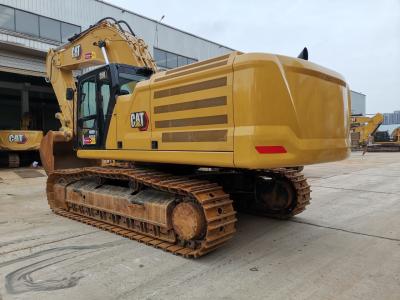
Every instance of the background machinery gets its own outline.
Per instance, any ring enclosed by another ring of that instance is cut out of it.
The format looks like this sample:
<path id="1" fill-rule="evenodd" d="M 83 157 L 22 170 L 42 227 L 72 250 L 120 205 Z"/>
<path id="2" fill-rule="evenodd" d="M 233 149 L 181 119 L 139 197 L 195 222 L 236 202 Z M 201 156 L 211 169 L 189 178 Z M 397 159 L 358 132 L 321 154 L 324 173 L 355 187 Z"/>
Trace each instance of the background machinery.
<path id="1" fill-rule="evenodd" d="M 394 129 L 391 134 L 391 137 L 394 142 L 400 142 L 400 127 L 398 127 Z"/>
<path id="2" fill-rule="evenodd" d="M 396 152 L 400 151 L 400 127 L 396 127 L 390 134 L 389 131 L 377 131 L 374 135 L 374 142 L 373 144 L 368 146 L 368 151 L 371 152 Z"/>
<path id="3" fill-rule="evenodd" d="M 304 176 L 292 167 L 345 159 L 348 155 L 350 146 L 349 87 L 339 74 L 302 59 L 262 53 L 245 54 L 237 52 L 159 73 L 144 41 L 139 39 L 125 22 L 107 18 L 70 39 L 69 43 L 49 51 L 47 58 L 47 74 L 56 94 L 61 111 L 57 116 L 62 125 L 60 131 L 48 133 L 42 141 L 40 150 L 43 165 L 48 173 L 47 194 L 50 207 L 57 214 L 92 225 L 185 257 L 199 257 L 219 247 L 232 238 L 235 231 L 236 210 L 277 218 L 288 218 L 303 211 L 310 200 L 310 188 Z M 103 167 L 100 160 L 117 160 L 118 167 Z M 100 66 L 74 79 L 74 72 L 94 66 Z"/>
<path id="4" fill-rule="evenodd" d="M 21 130 L 0 130 L 0 165 L 15 168 L 19 167 L 21 163 L 24 164 L 29 164 L 35 160 L 39 160 L 39 151 L 41 140 L 43 137 L 43 132 L 38 130 L 30 130 L 30 124 L 31 120 L 29 114 L 25 114 L 21 120 Z"/>
<path id="5" fill-rule="evenodd" d="M 352 149 L 357 150 L 366 149 L 367 145 L 372 142 L 372 138 L 375 133 L 379 127 L 383 122 L 384 119 L 382 113 L 378 113 L 371 117 L 365 116 L 352 116 L 351 119 L 352 120 L 351 125 L 351 141 Z"/>

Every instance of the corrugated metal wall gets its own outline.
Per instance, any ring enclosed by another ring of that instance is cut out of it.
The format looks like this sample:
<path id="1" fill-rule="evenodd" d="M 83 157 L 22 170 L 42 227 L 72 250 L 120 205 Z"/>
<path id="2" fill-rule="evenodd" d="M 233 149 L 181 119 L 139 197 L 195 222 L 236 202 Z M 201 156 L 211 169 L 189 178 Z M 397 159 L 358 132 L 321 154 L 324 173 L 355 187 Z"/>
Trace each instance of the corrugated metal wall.
<path id="1" fill-rule="evenodd" d="M 26 75 L 41 76 L 45 76 L 45 68 L 44 59 L 36 58 L 31 56 L 8 51 L 0 50 L 0 71 L 2 71 L 20 74 Z"/>
<path id="2" fill-rule="evenodd" d="M 51 47 L 53 47 L 58 44 L 57 43 L 51 44 L 44 42 L 40 41 L 39 38 L 37 39 L 32 38 L 25 35 L 16 33 L 11 35 L 6 33 L 8 31 L 0 29 L 0 41 L 13 44 L 22 46 L 27 47 L 45 52 Z"/>

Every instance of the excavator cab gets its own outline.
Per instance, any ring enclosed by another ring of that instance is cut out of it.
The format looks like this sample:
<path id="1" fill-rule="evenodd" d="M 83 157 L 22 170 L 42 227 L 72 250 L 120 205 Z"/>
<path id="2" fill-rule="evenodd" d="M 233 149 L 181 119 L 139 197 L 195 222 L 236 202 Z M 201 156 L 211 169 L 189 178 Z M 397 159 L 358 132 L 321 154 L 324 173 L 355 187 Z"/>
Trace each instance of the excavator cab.
<path id="1" fill-rule="evenodd" d="M 119 95 L 123 95 L 132 94 L 138 82 L 149 79 L 153 72 L 149 69 L 119 64 L 110 64 L 103 67 L 96 69 L 81 76 L 78 80 L 78 87 L 76 111 L 76 125 L 77 133 L 75 136 L 75 149 L 104 149 L 110 123 L 115 103 Z"/>
<path id="2" fill-rule="evenodd" d="M 76 101 L 73 106 L 76 132 L 73 141 L 67 141 L 63 132 L 59 131 L 51 131 L 42 139 L 40 152 L 41 154 L 41 159 L 45 169 L 48 173 L 57 169 L 72 168 L 97 165 L 101 163 L 97 160 L 80 159 L 76 155 L 75 150 L 104 149 L 110 122 L 115 104 L 117 100 L 118 96 L 132 94 L 138 82 L 149 79 L 153 73 L 152 69 L 121 64 L 109 64 L 79 76 L 76 84 L 77 88 L 77 92 Z M 74 101 L 74 90 L 70 88 L 66 88 L 66 99 L 70 101 Z"/>

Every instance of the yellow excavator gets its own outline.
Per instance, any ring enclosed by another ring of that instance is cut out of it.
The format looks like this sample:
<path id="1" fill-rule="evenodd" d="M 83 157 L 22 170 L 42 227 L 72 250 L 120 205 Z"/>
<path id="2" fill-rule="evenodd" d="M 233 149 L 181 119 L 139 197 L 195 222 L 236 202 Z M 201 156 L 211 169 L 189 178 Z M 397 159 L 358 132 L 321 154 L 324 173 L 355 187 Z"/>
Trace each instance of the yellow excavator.
<path id="1" fill-rule="evenodd" d="M 23 164 L 38 159 L 38 153 L 43 136 L 43 132 L 38 130 L 33 130 L 29 129 L 31 120 L 29 114 L 25 114 L 22 119 L 21 124 L 21 130 L 0 130 L 0 165 L 12 168 L 16 168 L 20 166 L 22 161 Z"/>
<path id="2" fill-rule="evenodd" d="M 304 176 L 293 167 L 346 159 L 350 150 L 350 113 L 349 88 L 342 76 L 337 73 L 308 61 L 304 50 L 299 58 L 261 53 L 246 53 L 235 52 L 159 73 L 144 41 L 138 38 L 126 22 L 107 17 L 71 39 L 69 43 L 49 51 L 47 58 L 47 76 L 53 87 L 61 109 L 57 116 L 62 125 L 60 131 L 48 133 L 42 141 L 40 150 L 43 165 L 48 173 L 47 194 L 49 205 L 55 213 L 185 257 L 199 257 L 223 245 L 234 236 L 237 210 L 253 214 L 282 219 L 301 213 L 310 202 L 310 188 Z M 102 160 L 116 160 L 116 166 L 102 166 Z M 76 73 L 91 67 L 90 71 L 74 77 Z"/>
<path id="3" fill-rule="evenodd" d="M 372 138 L 375 133 L 378 129 L 381 124 L 383 123 L 384 119 L 383 115 L 380 112 L 371 117 L 365 116 L 357 116 L 353 115 L 351 118 L 352 122 L 351 123 L 351 137 L 352 149 L 356 150 L 361 149 L 366 149 L 369 143 L 372 143 Z"/>
<path id="4" fill-rule="evenodd" d="M 366 149 L 370 152 L 399 152 L 400 150 L 400 127 L 396 127 L 390 134 L 389 131 L 377 131 L 374 135 L 374 143 L 370 145 L 368 145 L 368 149 Z"/>

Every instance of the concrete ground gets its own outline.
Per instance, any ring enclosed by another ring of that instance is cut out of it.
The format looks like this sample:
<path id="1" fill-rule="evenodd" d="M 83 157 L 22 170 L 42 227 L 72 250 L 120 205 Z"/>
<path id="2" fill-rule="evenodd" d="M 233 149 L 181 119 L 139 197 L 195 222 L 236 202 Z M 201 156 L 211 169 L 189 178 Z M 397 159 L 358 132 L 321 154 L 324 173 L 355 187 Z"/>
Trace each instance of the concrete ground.
<path id="1" fill-rule="evenodd" d="M 354 153 L 348 161 L 306 167 L 305 172 L 312 186 L 312 203 L 305 212 L 289 221 L 279 221 L 239 214 L 238 231 L 236 237 L 224 247 L 198 260 L 185 259 L 52 214 L 48 208 L 45 198 L 45 177 L 24 178 L 10 170 L 0 170 L 0 299 L 237 299 L 400 299 L 400 153 L 369 153 L 363 158 L 360 153 Z"/>

